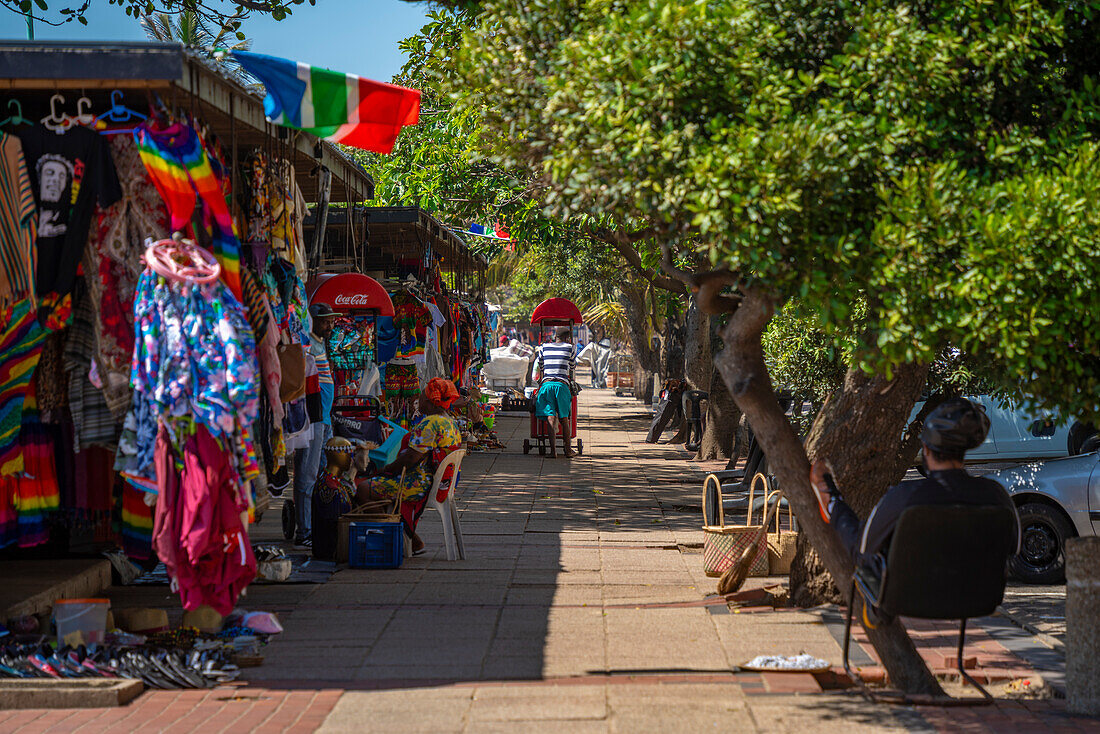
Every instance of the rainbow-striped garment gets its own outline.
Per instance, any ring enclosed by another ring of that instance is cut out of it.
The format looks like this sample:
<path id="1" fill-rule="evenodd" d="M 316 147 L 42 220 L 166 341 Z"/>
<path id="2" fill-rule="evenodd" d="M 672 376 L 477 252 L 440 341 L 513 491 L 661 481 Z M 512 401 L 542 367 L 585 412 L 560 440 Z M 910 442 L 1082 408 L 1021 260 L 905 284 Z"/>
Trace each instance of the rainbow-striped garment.
<path id="1" fill-rule="evenodd" d="M 24 471 L 24 462 L 19 440 L 25 399 L 48 332 L 41 327 L 29 299 L 24 299 L 5 309 L 0 319 L 5 324 L 0 331 L 0 354 L 4 355 L 0 368 L 0 476 L 10 476 Z"/>
<path id="2" fill-rule="evenodd" d="M 192 127 L 176 122 L 161 130 L 155 129 L 146 123 L 133 130 L 141 159 L 169 211 L 172 231 L 182 231 L 190 224 L 197 199 L 201 198 L 204 205 L 204 222 L 212 234 L 215 255 L 221 266 L 221 279 L 239 301 L 242 296 L 240 277 L 240 245 L 224 192 L 214 172 L 199 135 Z"/>

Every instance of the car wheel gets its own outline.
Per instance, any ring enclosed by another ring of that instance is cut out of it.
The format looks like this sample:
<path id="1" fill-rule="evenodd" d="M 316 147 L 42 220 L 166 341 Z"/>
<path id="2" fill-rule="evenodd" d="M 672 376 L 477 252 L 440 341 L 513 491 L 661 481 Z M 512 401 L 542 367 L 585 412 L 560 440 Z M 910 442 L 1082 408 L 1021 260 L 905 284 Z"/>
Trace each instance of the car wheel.
<path id="1" fill-rule="evenodd" d="M 1010 561 L 1011 572 L 1022 582 L 1037 584 L 1057 584 L 1063 582 L 1065 569 L 1064 546 L 1066 539 L 1075 536 L 1073 528 L 1057 509 L 1043 503 L 1025 503 L 1018 508 L 1022 533 L 1021 552 Z"/>

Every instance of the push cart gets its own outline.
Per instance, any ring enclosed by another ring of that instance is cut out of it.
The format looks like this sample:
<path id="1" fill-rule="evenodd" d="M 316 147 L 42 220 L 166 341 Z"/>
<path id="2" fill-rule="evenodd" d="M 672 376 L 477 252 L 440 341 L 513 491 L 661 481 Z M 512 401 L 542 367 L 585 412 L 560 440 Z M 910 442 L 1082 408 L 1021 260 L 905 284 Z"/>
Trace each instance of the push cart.
<path id="1" fill-rule="evenodd" d="M 582 315 L 576 305 L 567 298 L 552 298 L 544 301 L 538 305 L 532 314 L 532 325 L 538 327 L 538 340 L 540 344 L 550 340 L 555 328 L 563 326 L 573 327 L 583 323 Z M 532 397 L 527 404 L 530 415 L 530 438 L 524 439 L 523 446 L 524 454 L 528 454 L 533 447 L 537 447 L 539 454 L 544 455 L 548 452 L 552 438 L 549 432 L 548 423 L 538 418 L 535 411 L 536 399 Z M 568 422 L 559 422 L 558 436 L 566 437 L 565 431 L 569 430 L 568 439 L 574 439 L 577 435 L 577 397 L 573 395 L 571 403 L 571 414 Z M 577 456 L 583 454 L 583 441 L 577 438 L 576 443 Z"/>
<path id="2" fill-rule="evenodd" d="M 616 396 L 635 395 L 634 374 L 634 361 L 631 354 L 620 352 L 614 352 L 609 361 L 609 370 L 607 375 L 609 387 L 614 388 Z"/>

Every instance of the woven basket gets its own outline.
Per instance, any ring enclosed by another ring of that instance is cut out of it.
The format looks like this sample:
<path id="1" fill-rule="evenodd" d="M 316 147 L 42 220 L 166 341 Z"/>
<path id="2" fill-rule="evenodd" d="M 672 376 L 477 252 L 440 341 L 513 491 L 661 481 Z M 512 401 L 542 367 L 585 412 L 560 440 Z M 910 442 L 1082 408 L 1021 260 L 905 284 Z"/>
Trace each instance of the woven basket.
<path id="1" fill-rule="evenodd" d="M 753 498 L 757 481 L 763 482 L 765 496 L 767 496 L 767 479 L 759 472 L 753 479 L 750 485 L 749 504 L 745 525 L 725 525 L 724 520 L 724 512 L 720 480 L 713 474 L 707 476 L 704 483 L 703 498 L 703 513 L 705 522 L 708 515 L 707 508 L 707 493 L 708 483 L 713 482 L 716 489 L 718 525 L 706 525 L 702 527 L 704 536 L 703 555 L 705 574 L 710 577 L 719 577 L 739 561 L 744 551 L 755 543 L 758 549 L 750 570 L 751 576 L 761 576 L 769 574 L 768 558 L 761 525 L 752 523 Z"/>
<path id="2" fill-rule="evenodd" d="M 775 532 L 767 533 L 767 552 L 770 575 L 785 575 L 790 573 L 791 566 L 796 550 L 799 533 L 790 530 L 783 532 L 780 523 L 780 513 L 777 507 L 775 518 Z M 788 503 L 789 528 L 794 528 L 792 511 Z M 783 494 L 777 490 L 773 493 L 776 502 L 779 502 Z"/>

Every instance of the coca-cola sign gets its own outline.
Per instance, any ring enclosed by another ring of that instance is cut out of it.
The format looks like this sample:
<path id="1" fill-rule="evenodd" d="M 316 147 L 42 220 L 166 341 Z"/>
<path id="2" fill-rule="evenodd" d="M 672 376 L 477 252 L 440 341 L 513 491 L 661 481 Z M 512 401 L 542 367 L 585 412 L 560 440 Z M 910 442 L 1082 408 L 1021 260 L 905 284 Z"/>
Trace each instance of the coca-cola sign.
<path id="1" fill-rule="evenodd" d="M 365 294 L 355 294 L 351 295 L 341 294 L 334 297 L 334 306 L 367 307 L 370 305 L 370 297 Z"/>
<path id="2" fill-rule="evenodd" d="M 310 304 L 327 303 L 335 310 L 368 310 L 377 311 L 380 315 L 393 316 L 393 304 L 384 288 L 376 281 L 369 277 L 359 273 L 343 273 L 339 274 L 323 274 L 317 277 L 310 287 Z"/>

